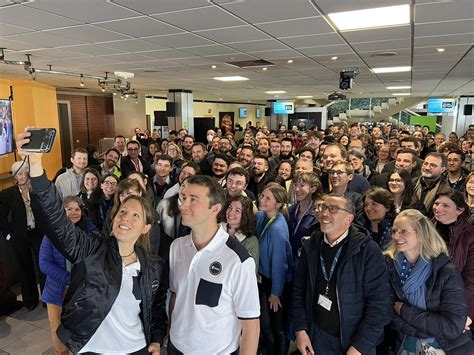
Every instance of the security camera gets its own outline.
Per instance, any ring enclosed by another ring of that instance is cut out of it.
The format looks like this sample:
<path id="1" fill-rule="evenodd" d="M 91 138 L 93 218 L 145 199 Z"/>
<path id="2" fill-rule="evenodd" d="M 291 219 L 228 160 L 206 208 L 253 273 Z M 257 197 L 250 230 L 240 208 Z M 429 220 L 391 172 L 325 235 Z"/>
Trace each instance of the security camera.
<path id="1" fill-rule="evenodd" d="M 339 87 L 342 90 L 347 90 L 352 88 L 353 80 L 357 75 L 359 72 L 358 68 L 354 69 L 348 68 L 340 72 Z"/>

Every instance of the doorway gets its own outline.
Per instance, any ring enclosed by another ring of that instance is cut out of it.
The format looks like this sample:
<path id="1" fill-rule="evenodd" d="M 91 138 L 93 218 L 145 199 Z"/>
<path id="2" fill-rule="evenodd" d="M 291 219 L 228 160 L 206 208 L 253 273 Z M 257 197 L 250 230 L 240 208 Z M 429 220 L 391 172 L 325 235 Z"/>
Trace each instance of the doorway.
<path id="1" fill-rule="evenodd" d="M 62 165 L 67 167 L 70 163 L 70 158 L 73 147 L 72 135 L 71 120 L 70 101 L 66 101 L 58 100 L 59 129 L 61 138 L 61 143 Z"/>
<path id="2" fill-rule="evenodd" d="M 215 118 L 213 117 L 194 117 L 194 135 L 195 139 L 197 142 L 201 142 L 207 145 L 207 131 L 215 128 Z"/>

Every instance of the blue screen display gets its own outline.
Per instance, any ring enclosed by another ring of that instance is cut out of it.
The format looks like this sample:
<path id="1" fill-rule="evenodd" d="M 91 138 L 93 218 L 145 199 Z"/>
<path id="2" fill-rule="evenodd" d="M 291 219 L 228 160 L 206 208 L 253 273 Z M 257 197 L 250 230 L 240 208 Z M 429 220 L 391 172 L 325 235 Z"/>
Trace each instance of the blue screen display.
<path id="1" fill-rule="evenodd" d="M 247 108 L 239 108 L 239 118 L 246 118 L 247 116 Z"/>
<path id="2" fill-rule="evenodd" d="M 428 99 L 428 106 L 427 111 L 431 113 L 449 113 L 453 112 L 455 107 L 456 107 L 456 101 L 453 99 Z"/>
<path id="3" fill-rule="evenodd" d="M 262 110 L 260 108 L 256 108 L 256 118 L 261 118 L 262 114 Z"/>
<path id="4" fill-rule="evenodd" d="M 293 114 L 294 112 L 294 103 L 292 102 L 274 102 L 273 105 L 273 113 L 276 114 Z"/>

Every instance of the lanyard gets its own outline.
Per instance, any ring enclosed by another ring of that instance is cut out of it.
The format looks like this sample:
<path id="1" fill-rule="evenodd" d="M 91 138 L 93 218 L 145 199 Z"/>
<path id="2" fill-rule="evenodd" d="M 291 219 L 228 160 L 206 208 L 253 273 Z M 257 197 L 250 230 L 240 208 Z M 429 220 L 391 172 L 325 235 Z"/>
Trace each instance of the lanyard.
<path id="1" fill-rule="evenodd" d="M 278 215 L 278 214 L 274 216 L 266 223 L 266 225 L 264 227 L 263 231 L 261 232 L 259 240 L 261 237 L 262 239 L 262 237 L 270 226 L 274 221 Z"/>
<path id="2" fill-rule="evenodd" d="M 321 241 L 321 242 L 320 263 L 324 279 L 327 281 L 326 290 L 325 288 L 325 293 L 326 297 L 328 295 L 329 287 L 329 283 L 333 275 L 336 265 L 346 241 L 343 242 L 336 254 L 334 258 L 331 266 L 329 276 L 327 273 L 326 265 L 324 259 L 322 255 L 322 250 L 323 242 L 325 241 Z"/>

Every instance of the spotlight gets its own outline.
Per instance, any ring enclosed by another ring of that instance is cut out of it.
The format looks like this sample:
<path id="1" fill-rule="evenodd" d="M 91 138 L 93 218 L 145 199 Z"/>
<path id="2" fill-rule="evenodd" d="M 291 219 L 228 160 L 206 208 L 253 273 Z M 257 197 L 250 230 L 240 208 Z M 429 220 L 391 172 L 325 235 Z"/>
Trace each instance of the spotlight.
<path id="1" fill-rule="evenodd" d="M 340 72 L 339 87 L 342 90 L 347 90 L 352 88 L 353 78 L 355 78 L 358 73 L 359 73 L 358 69 L 344 69 L 344 70 Z"/>
<path id="2" fill-rule="evenodd" d="M 83 87 L 85 86 L 84 79 L 84 78 L 83 74 L 80 74 L 80 86 Z"/>

